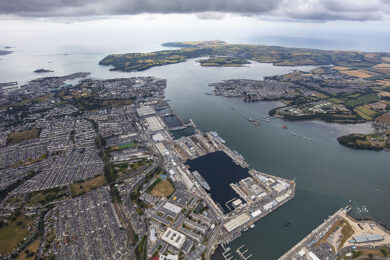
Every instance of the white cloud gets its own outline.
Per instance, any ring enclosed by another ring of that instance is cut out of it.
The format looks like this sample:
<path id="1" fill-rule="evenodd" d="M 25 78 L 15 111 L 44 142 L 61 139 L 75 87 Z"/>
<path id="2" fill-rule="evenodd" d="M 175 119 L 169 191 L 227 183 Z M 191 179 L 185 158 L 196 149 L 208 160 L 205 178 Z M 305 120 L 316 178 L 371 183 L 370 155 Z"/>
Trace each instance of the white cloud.
<path id="1" fill-rule="evenodd" d="M 7 15 L 12 15 L 24 17 L 71 17 L 94 16 L 117 15 L 130 15 L 146 13 L 196 13 L 200 19 L 222 19 L 225 13 L 236 13 L 242 15 L 259 15 L 275 17 L 279 19 L 316 20 L 322 21 L 327 20 L 387 20 L 390 14 L 390 0 L 270 0 L 161 0 L 56 0 L 0 0 L 0 14 Z"/>

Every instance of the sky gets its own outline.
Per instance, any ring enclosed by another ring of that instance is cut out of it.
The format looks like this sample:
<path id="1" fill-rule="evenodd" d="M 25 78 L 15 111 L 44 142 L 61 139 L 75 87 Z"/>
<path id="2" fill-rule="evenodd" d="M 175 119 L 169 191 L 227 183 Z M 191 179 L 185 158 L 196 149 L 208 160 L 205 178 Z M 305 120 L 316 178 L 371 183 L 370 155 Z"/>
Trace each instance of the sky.
<path id="1" fill-rule="evenodd" d="M 372 51 L 390 51 L 390 0 L 0 0 L 0 46 L 13 45 L 42 44 L 44 39 L 47 45 L 59 43 L 66 37 L 67 45 L 88 45 L 88 41 L 93 41 L 93 46 L 106 46 L 108 41 L 122 41 L 124 37 L 123 48 L 117 43 L 117 49 L 125 51 L 126 41 L 137 41 L 137 36 L 143 38 L 142 43 L 149 38 L 156 42 L 194 40 L 213 40 L 217 39 L 235 43 L 247 43 L 328 49 L 342 49 Z M 103 32 L 105 36 L 96 41 Z M 129 34 L 122 38 L 124 32 Z"/>
<path id="2" fill-rule="evenodd" d="M 331 20 L 346 20 L 359 21 L 388 19 L 390 12 L 390 0 L 195 0 L 89 0 L 0 0 L 0 14 L 5 15 L 24 17 L 88 17 L 100 15 L 129 15 L 145 13 L 163 14 L 178 13 L 199 13 L 201 17 L 208 19 L 211 17 L 220 17 L 225 13 L 234 13 L 244 15 L 257 15 L 285 19 L 310 20 L 326 21 Z"/>

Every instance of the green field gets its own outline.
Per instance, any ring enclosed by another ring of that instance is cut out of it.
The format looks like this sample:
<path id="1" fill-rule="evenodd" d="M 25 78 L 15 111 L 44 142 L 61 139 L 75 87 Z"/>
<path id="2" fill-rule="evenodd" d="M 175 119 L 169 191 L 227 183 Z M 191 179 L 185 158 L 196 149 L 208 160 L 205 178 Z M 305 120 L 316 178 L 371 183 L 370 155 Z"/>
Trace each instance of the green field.
<path id="1" fill-rule="evenodd" d="M 35 128 L 33 129 L 18 131 L 10 133 L 8 137 L 7 138 L 7 144 L 15 144 L 20 142 L 39 138 L 40 130 Z"/>
<path id="2" fill-rule="evenodd" d="M 90 191 L 97 188 L 102 186 L 107 183 L 106 178 L 105 180 L 104 175 L 99 175 L 99 176 L 92 178 L 88 180 L 78 182 L 71 185 L 71 193 L 73 197 Z"/>
<path id="3" fill-rule="evenodd" d="M 242 66 L 245 64 L 250 64 L 250 62 L 244 59 L 235 58 L 229 57 L 209 57 L 211 58 L 201 60 L 198 62 L 202 65 L 200 66 L 211 67 L 217 67 L 221 66 L 228 67 L 237 67 Z"/>
<path id="4" fill-rule="evenodd" d="M 363 106 L 359 106 L 353 109 L 357 113 L 363 118 L 367 120 L 372 120 L 377 114 L 378 113 L 373 110 L 372 110 L 366 105 L 361 105 Z"/>
<path id="5" fill-rule="evenodd" d="M 113 146 L 109 148 L 111 152 L 112 151 L 117 151 L 130 148 L 135 148 L 136 146 L 137 145 L 133 142 L 132 142 L 130 143 L 129 143 L 118 145 Z"/>
<path id="6" fill-rule="evenodd" d="M 343 103 L 344 101 L 340 99 L 336 98 L 332 98 L 328 99 L 328 100 L 337 104 Z"/>
<path id="7" fill-rule="evenodd" d="M 372 93 L 372 94 L 363 95 L 356 98 L 350 99 L 349 99 L 344 103 L 348 106 L 351 107 L 355 107 L 366 104 L 372 103 L 379 100 L 379 98 L 377 94 L 376 93 Z"/>
<path id="8" fill-rule="evenodd" d="M 22 241 L 28 234 L 28 229 L 33 223 L 34 218 L 25 216 L 21 214 L 13 220 L 10 220 L 8 224 L 0 228 L 0 254 L 5 254 L 10 253 L 14 250 L 18 243 Z"/>

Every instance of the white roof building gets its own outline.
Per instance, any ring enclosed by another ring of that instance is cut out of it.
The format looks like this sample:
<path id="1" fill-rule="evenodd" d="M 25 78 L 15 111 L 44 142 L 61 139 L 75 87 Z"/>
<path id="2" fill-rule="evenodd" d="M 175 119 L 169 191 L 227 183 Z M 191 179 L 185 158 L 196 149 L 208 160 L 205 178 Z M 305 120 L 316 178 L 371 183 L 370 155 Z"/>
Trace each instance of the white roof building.
<path id="1" fill-rule="evenodd" d="M 230 232 L 242 225 L 249 221 L 250 220 L 250 216 L 248 214 L 244 213 L 240 215 L 224 224 L 224 228 L 228 231 L 226 232 Z"/>
<path id="2" fill-rule="evenodd" d="M 182 249 L 181 248 L 186 240 L 186 236 L 179 232 L 170 228 L 168 228 L 161 238 L 164 241 L 178 249 Z"/>
<path id="3" fill-rule="evenodd" d="M 179 214 L 181 212 L 182 208 L 176 205 L 169 202 L 168 202 L 162 207 L 176 214 Z"/>
<path id="4" fill-rule="evenodd" d="M 139 116 L 144 116 L 148 115 L 153 114 L 156 112 L 154 108 L 151 106 L 145 106 L 141 107 L 137 109 L 137 114 L 138 112 Z"/>

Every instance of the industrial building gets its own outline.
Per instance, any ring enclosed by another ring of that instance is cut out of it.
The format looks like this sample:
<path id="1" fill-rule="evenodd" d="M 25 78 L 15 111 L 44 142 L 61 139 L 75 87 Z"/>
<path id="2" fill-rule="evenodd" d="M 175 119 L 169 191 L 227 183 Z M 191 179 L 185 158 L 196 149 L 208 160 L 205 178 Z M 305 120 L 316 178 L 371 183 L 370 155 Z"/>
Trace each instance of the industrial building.
<path id="1" fill-rule="evenodd" d="M 137 111 L 138 115 L 141 117 L 149 115 L 154 114 L 156 113 L 155 109 L 151 106 L 144 106 L 137 109 Z"/>
<path id="2" fill-rule="evenodd" d="M 290 194 L 288 192 L 284 194 L 280 196 L 278 196 L 275 200 L 279 203 L 280 203 L 286 199 L 289 198 Z"/>
<path id="3" fill-rule="evenodd" d="M 164 136 L 160 133 L 158 133 L 152 136 L 153 141 L 158 142 L 164 141 L 165 140 Z"/>
<path id="4" fill-rule="evenodd" d="M 239 181 L 239 185 L 242 191 L 243 190 L 245 192 L 248 197 L 253 197 L 254 198 L 262 192 L 264 191 L 262 189 L 255 180 L 251 177 L 246 177 L 248 178 L 242 179 L 243 180 Z"/>
<path id="5" fill-rule="evenodd" d="M 262 211 L 258 209 L 258 210 L 255 211 L 251 213 L 251 215 L 254 219 L 255 218 L 263 213 L 262 212 Z"/>
<path id="6" fill-rule="evenodd" d="M 230 232 L 242 225 L 246 223 L 250 220 L 250 216 L 248 214 L 244 213 L 224 224 L 224 228 L 225 228 L 227 232 Z"/>
<path id="7" fill-rule="evenodd" d="M 188 190 L 191 190 L 194 186 L 193 182 L 191 180 L 181 168 L 177 166 L 177 168 L 180 174 L 180 177 Z"/>
<path id="8" fill-rule="evenodd" d="M 290 186 L 291 185 L 286 182 L 282 181 L 278 181 L 272 188 L 278 193 L 282 193 L 280 192 L 284 191 L 290 187 Z"/>
<path id="9" fill-rule="evenodd" d="M 267 211 L 271 209 L 277 205 L 279 203 L 275 200 L 272 201 L 264 205 L 263 208 L 266 212 Z"/>
<path id="10" fill-rule="evenodd" d="M 164 124 L 160 118 L 156 116 L 151 116 L 153 117 L 149 117 L 145 118 L 146 122 L 148 125 L 150 130 L 153 131 L 159 131 L 164 129 Z"/>
<path id="11" fill-rule="evenodd" d="M 157 142 L 156 146 L 160 153 L 164 156 L 169 154 L 169 152 L 166 147 L 162 142 L 158 143 Z"/>
<path id="12" fill-rule="evenodd" d="M 383 241 L 384 239 L 385 238 L 381 235 L 375 234 L 369 234 L 365 235 L 361 235 L 355 236 L 350 240 L 350 243 L 365 243 L 372 242 Z"/>
<path id="13" fill-rule="evenodd" d="M 168 228 L 161 238 L 161 239 L 174 247 L 178 249 L 181 249 L 182 246 L 186 240 L 186 236 L 181 233 L 170 228 Z"/>
<path id="14" fill-rule="evenodd" d="M 234 207 L 237 207 L 242 204 L 242 200 L 241 199 L 237 199 L 233 201 L 232 204 Z"/>

